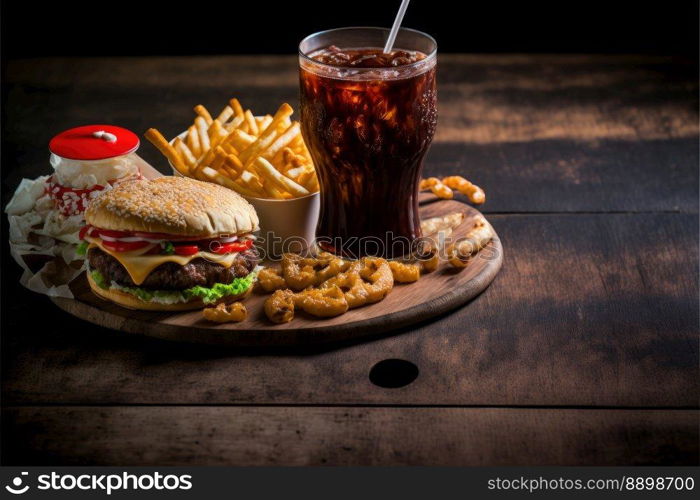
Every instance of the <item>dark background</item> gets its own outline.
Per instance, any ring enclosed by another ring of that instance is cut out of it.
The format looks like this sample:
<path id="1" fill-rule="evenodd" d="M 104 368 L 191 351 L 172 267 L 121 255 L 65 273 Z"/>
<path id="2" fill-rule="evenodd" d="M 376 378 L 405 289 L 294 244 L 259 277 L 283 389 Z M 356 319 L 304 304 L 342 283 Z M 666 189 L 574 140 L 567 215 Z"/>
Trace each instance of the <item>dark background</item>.
<path id="1" fill-rule="evenodd" d="M 443 162 L 432 161 L 434 173 L 473 162 L 476 176 L 491 196 L 487 213 L 501 212 L 499 226 L 513 249 L 491 308 L 473 309 L 444 326 L 430 325 L 431 335 L 445 335 L 443 345 L 466 348 L 478 344 L 456 342 L 449 328 L 459 325 L 484 325 L 483 330 L 506 334 L 488 341 L 486 351 L 459 352 L 456 359 L 473 360 L 478 370 L 467 371 L 497 385 L 498 363 L 525 358 L 529 352 L 512 325 L 542 341 L 543 367 L 558 367 L 570 355 L 574 369 L 591 366 L 613 376 L 596 397 L 584 380 L 581 397 L 550 389 L 540 400 L 550 404 L 593 401 L 609 404 L 686 404 L 696 392 L 697 340 L 694 329 L 697 284 L 686 273 L 669 282 L 674 270 L 690 269 L 697 240 L 697 137 L 683 136 L 692 126 L 684 121 L 689 109 L 697 110 L 698 1 L 477 2 L 412 0 L 404 25 L 429 32 L 437 38 L 441 52 L 648 53 L 678 55 L 694 63 L 599 60 L 567 70 L 566 65 L 511 65 L 481 79 L 475 78 L 469 96 L 521 110 L 514 121 L 501 114 L 505 130 L 514 123 L 547 125 L 538 110 L 600 117 L 579 127 L 599 126 L 595 133 L 608 134 L 607 124 L 650 125 L 662 139 L 582 141 L 563 139 L 485 144 L 443 144 Z M 34 2 L 27 0 L 0 0 L 4 58 L 103 55 L 183 55 L 269 52 L 293 54 L 300 39 L 313 31 L 345 25 L 390 25 L 400 0 L 199 2 L 149 2 L 145 0 Z M 217 363 L 217 356 L 203 357 L 190 346 L 164 348 L 160 343 L 122 337 L 73 318 L 18 284 L 20 271 L 8 253 L 6 215 L 0 214 L 2 289 L 2 381 L 33 372 L 22 366 L 38 365 L 45 374 L 37 383 L 37 392 L 18 396 L 42 401 L 39 391 L 55 373 L 58 387 L 67 382 L 76 389 L 75 366 L 87 367 L 83 388 L 95 381 L 104 389 L 101 366 L 121 368 L 124 378 L 112 377 L 117 398 L 124 394 L 122 382 L 156 389 L 175 362 L 187 373 L 196 361 Z M 102 119 L 123 124 L 141 133 L 147 124 L 167 127 L 172 133 L 195 102 L 214 103 L 231 89 L 201 82 L 191 75 L 155 96 L 152 87 L 113 88 L 98 79 L 66 77 L 75 65 L 69 61 L 51 86 L 38 83 L 2 86 L 2 207 L 23 176 L 32 177 L 49 172 L 47 140 L 61 129 Z M 609 426 L 610 451 L 618 456 L 650 441 L 648 456 L 691 461 L 698 457 L 674 456 L 673 435 L 690 448 L 697 431 L 683 434 L 674 409 L 662 426 Z M 38 447 L 24 449 L 11 460 L 48 452 L 36 448 L 53 441 L 38 419 L 19 434 L 2 436 L 18 450 L 29 436 Z M 389 348 L 407 356 L 439 342 L 422 340 L 423 331 Z M 660 397 L 658 387 L 645 387 L 655 371 L 685 374 Z M 278 103 L 279 88 L 234 87 L 259 101 Z M 342 358 L 312 359 L 312 364 L 370 358 L 383 349 L 375 345 Z M 582 185 L 572 186 L 568 177 L 545 176 L 549 165 L 580 173 Z M 498 83 L 522 76 L 540 84 L 541 88 L 498 87 Z M 509 287 L 521 292 L 532 283 L 532 296 L 518 302 L 509 297 Z M 159 117 L 142 114 L 133 105 L 151 99 L 150 110 L 161 109 Z M 589 281 L 594 293 L 580 301 L 574 286 Z M 569 436 L 575 454 L 577 435 L 585 443 L 588 423 Z M 472 64 L 453 83 L 489 69 Z M 660 251 L 648 234 L 668 236 L 670 244 Z M 152 146 L 143 144 L 144 158 L 159 158 Z M 579 85 L 586 70 L 599 85 Z M 548 211 L 554 215 L 506 215 L 526 211 Z M 530 281 L 547 273 L 553 277 L 550 284 Z M 529 404 L 536 388 L 518 395 Z M 481 357 L 481 352 L 502 354 L 503 360 Z M 538 367 L 527 363 L 514 379 Z M 40 77 L 45 70 L 41 60 L 32 66 Z M 439 382 L 459 380 L 451 374 L 433 379 Z M 577 341 L 584 343 L 579 351 L 566 350 Z M 90 391 L 76 400 L 94 402 Z M 446 358 L 433 352 L 432 366 Z M 546 78 L 536 79 L 537 71 L 548 71 Z M 614 113 L 638 110 L 618 119 Z M 504 298 L 513 306 L 496 308 Z M 586 456 L 602 453 L 588 446 Z M 591 268 L 601 276 L 582 275 Z M 238 381 L 222 379 L 227 388 Z M 528 105 L 535 116 L 527 120 Z M 580 307 L 577 317 L 570 304 Z"/>
<path id="2" fill-rule="evenodd" d="M 4 0 L 2 4 L 2 44 L 5 58 L 52 56 L 117 55 L 183 55 L 249 53 L 294 53 L 300 39 L 313 32 L 333 27 L 357 25 L 390 26 L 400 0 L 319 1 L 311 0 L 276 2 L 154 2 L 130 0 L 50 2 L 38 4 L 27 0 Z M 425 31 L 435 36 L 442 52 L 535 52 L 650 53 L 696 55 L 698 48 L 698 1 L 642 1 L 590 0 L 585 2 L 519 1 L 464 2 L 412 0 L 403 25 Z"/>

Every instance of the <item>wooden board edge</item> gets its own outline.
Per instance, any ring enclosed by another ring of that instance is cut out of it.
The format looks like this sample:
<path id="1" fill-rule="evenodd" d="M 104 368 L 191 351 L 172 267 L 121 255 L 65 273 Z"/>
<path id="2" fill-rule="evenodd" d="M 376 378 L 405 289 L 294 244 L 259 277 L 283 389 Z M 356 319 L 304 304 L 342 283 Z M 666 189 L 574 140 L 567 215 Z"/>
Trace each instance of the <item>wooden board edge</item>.
<path id="1" fill-rule="evenodd" d="M 381 334 L 435 318 L 467 303 L 485 290 L 501 269 L 503 258 L 503 250 L 500 239 L 496 234 L 491 243 L 495 257 L 470 282 L 477 282 L 475 286 L 466 294 L 462 288 L 454 289 L 438 298 L 415 307 L 366 320 L 361 320 L 341 325 L 296 328 L 277 330 L 272 324 L 268 329 L 240 330 L 233 331 L 209 328 L 194 327 L 187 328 L 177 325 L 161 323 L 158 329 L 150 328 L 151 322 L 122 316 L 103 310 L 99 312 L 108 319 L 111 324 L 118 325 L 117 330 L 132 334 L 138 334 L 166 340 L 211 345 L 239 347 L 291 346 L 320 344 L 381 335 Z M 50 299 L 61 309 L 99 326 L 104 326 L 96 319 L 92 305 L 71 299 L 63 298 Z"/>

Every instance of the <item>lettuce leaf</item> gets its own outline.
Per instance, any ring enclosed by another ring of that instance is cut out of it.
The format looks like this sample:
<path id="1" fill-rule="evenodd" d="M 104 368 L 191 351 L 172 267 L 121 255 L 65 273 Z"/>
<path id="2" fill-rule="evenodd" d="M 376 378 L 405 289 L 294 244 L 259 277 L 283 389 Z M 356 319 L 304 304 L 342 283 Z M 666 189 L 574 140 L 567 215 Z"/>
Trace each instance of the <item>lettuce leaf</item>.
<path id="1" fill-rule="evenodd" d="M 214 302 L 225 296 L 232 295 L 237 295 L 243 293 L 252 285 L 257 273 L 251 273 L 243 278 L 236 278 L 231 284 L 216 283 L 213 287 L 209 288 L 198 286 L 182 291 L 184 297 L 188 300 L 195 297 L 200 298 L 206 303 Z"/>
<path id="2" fill-rule="evenodd" d="M 170 255 L 174 255 L 175 251 L 173 243 L 168 241 L 161 245 L 165 254 Z"/>
<path id="3" fill-rule="evenodd" d="M 81 256 L 85 256 L 86 255 L 89 244 L 87 241 L 83 241 L 77 246 L 76 250 L 76 254 Z"/>
<path id="4" fill-rule="evenodd" d="M 200 298 L 205 303 L 212 303 L 226 296 L 240 294 L 246 291 L 254 282 L 258 272 L 252 272 L 245 277 L 241 278 L 236 278 L 231 284 L 217 283 L 210 287 L 197 286 L 181 291 L 159 290 L 153 290 L 137 287 L 125 287 L 112 282 L 111 287 L 131 294 L 144 301 L 148 302 L 171 303 L 185 302 L 195 298 Z M 110 288 L 102 274 L 98 271 L 92 269 L 91 276 L 97 285 L 105 289 Z"/>
<path id="5" fill-rule="evenodd" d="M 93 270 L 89 272 L 93 280 L 100 288 L 107 289 L 109 288 L 109 284 L 106 281 L 103 275 L 97 270 Z"/>

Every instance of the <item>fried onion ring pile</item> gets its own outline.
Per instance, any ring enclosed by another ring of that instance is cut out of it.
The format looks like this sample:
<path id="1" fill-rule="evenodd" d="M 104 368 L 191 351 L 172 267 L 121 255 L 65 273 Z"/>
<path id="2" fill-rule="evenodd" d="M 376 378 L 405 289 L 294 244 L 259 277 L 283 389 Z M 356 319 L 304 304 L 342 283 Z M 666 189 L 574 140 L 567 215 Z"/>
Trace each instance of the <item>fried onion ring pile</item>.
<path id="1" fill-rule="evenodd" d="M 295 254 L 283 254 L 280 270 L 269 268 L 260 271 L 258 278 L 260 288 L 266 292 L 275 292 L 265 300 L 264 311 L 269 320 L 275 323 L 286 323 L 293 319 L 296 311 L 302 311 L 313 316 L 323 318 L 338 316 L 349 310 L 381 301 L 390 293 L 396 283 L 413 283 L 419 280 L 421 275 L 436 271 L 440 263 L 440 251 L 445 242 L 444 235 L 459 226 L 465 217 L 462 212 L 423 221 L 424 232 L 429 234 L 409 259 L 388 261 L 383 258 L 367 257 L 351 262 L 328 253 L 321 253 L 316 256 L 303 256 Z M 458 269 L 465 268 L 474 257 L 493 238 L 493 229 L 483 216 L 477 216 L 469 232 L 447 248 L 448 263 Z"/>
<path id="2" fill-rule="evenodd" d="M 265 301 L 264 309 L 268 318 L 275 323 L 290 322 L 294 315 L 294 311 L 298 309 L 317 317 L 333 317 L 344 313 L 350 309 L 381 301 L 393 289 L 394 277 L 388 262 L 384 259 L 367 257 L 352 264 L 341 259 L 324 257 L 321 266 L 317 266 L 313 258 L 302 258 L 298 256 L 284 255 L 282 264 L 285 281 L 291 270 L 295 278 L 287 284 L 297 288 L 304 284 L 308 286 L 297 292 L 291 289 L 277 290 Z M 313 288 L 312 284 L 317 284 L 319 288 Z"/>

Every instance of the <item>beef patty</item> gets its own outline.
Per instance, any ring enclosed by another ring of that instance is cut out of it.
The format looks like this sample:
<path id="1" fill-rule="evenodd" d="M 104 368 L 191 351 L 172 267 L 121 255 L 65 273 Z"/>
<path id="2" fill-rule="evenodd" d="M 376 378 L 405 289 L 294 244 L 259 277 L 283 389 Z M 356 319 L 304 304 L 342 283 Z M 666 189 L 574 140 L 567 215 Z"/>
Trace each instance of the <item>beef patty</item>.
<path id="1" fill-rule="evenodd" d="M 244 277 L 250 273 L 257 265 L 259 259 L 255 246 L 237 255 L 232 266 L 228 268 L 216 263 L 200 258 L 194 259 L 184 266 L 171 262 L 164 263 L 154 269 L 142 284 L 135 285 L 125 268 L 115 258 L 98 248 L 92 247 L 87 254 L 90 269 L 99 271 L 104 277 L 107 282 L 113 281 L 122 286 L 138 287 L 156 290 L 182 290 L 197 286 L 211 287 L 216 283 L 230 284 L 235 278 Z"/>

